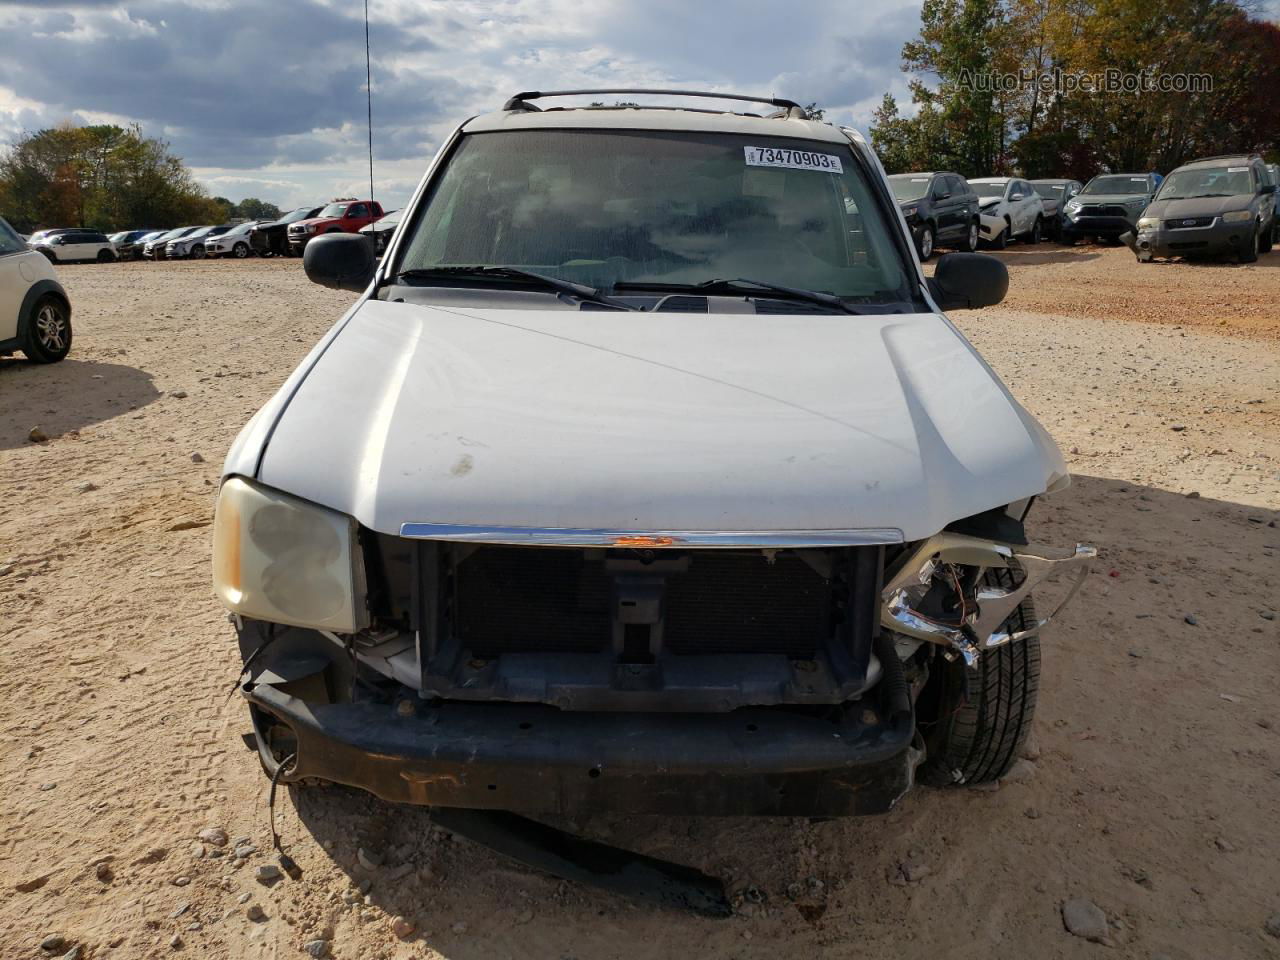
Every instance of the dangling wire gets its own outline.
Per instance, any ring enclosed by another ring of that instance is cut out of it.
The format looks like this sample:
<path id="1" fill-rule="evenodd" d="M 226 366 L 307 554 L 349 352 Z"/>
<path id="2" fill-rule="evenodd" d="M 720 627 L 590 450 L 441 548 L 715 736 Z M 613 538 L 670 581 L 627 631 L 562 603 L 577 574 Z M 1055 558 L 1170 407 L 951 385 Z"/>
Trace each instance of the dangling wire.
<path id="1" fill-rule="evenodd" d="M 370 191 L 369 198 L 372 203 L 374 199 L 374 186 L 372 132 L 371 81 L 371 61 L 370 52 L 369 29 L 368 0 L 364 0 L 365 33 L 366 45 L 366 68 L 367 80 L 366 84 L 369 167 Z"/>

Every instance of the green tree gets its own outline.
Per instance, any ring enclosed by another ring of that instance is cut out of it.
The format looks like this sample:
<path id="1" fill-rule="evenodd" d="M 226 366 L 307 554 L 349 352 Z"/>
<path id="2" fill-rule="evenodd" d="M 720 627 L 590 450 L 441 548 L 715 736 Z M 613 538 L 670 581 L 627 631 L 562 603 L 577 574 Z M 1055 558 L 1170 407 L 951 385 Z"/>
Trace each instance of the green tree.
<path id="1" fill-rule="evenodd" d="M 96 125 L 78 126 L 64 125 L 21 135 L 0 154 L 0 215 L 24 232 L 44 226 L 83 226 L 105 230 L 141 227 L 161 228 L 216 220 L 220 211 L 194 179 L 180 158 L 173 156 L 165 142 L 142 136 L 139 126 Z"/>
<path id="2" fill-rule="evenodd" d="M 257 198 L 250 197 L 241 201 L 235 208 L 235 216 L 251 220 L 277 220 L 281 215 L 280 209 L 274 204 L 263 201 Z"/>

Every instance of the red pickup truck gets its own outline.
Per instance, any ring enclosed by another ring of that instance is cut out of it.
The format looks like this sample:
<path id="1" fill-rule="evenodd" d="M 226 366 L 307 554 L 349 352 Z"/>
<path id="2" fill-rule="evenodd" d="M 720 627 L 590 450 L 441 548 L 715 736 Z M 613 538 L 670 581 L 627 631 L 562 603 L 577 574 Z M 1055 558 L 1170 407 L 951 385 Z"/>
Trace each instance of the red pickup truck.
<path id="1" fill-rule="evenodd" d="M 310 239 L 317 235 L 334 232 L 357 232 L 363 227 L 381 218 L 384 214 L 381 205 L 375 201 L 344 198 L 334 200 L 327 205 L 314 217 L 293 223 L 288 226 L 288 240 L 291 254 L 300 255 Z"/>

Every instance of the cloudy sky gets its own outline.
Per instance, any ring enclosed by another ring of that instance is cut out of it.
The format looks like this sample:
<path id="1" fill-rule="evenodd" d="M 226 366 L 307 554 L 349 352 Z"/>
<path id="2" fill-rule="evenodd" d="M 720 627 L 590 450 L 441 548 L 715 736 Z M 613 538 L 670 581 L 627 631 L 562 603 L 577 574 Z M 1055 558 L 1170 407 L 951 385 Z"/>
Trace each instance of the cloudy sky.
<path id="1" fill-rule="evenodd" d="M 236 200 L 253 195 L 286 207 L 367 191 L 363 0 L 0 0 L 0 139 L 67 121 L 140 123 L 146 134 L 166 138 L 212 192 Z M 906 99 L 899 50 L 917 28 L 920 0 L 809 0 L 803 3 L 744 0 L 370 0 L 373 64 L 375 188 L 388 207 L 403 203 L 439 142 L 460 119 L 493 109 L 518 89 L 653 86 L 769 94 L 826 105 L 829 119 L 864 126 L 886 89 Z"/>

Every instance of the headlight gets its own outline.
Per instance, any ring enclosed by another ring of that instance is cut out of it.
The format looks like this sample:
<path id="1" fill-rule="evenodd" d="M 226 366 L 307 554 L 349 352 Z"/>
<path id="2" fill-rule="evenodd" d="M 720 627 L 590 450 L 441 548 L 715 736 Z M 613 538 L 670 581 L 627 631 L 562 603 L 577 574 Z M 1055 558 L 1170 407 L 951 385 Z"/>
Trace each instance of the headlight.
<path id="1" fill-rule="evenodd" d="M 306 224 L 303 229 L 307 233 L 311 233 L 315 232 L 316 228 L 315 224 Z"/>
<path id="2" fill-rule="evenodd" d="M 239 478 L 230 478 L 221 487 L 214 521 L 213 572 L 215 594 L 234 613 L 272 622 L 327 629 L 341 633 L 353 633 L 365 626 L 363 562 L 357 545 L 355 521 L 344 515 L 253 484 Z"/>
<path id="3" fill-rule="evenodd" d="M 1069 201 L 1068 201 L 1065 207 L 1066 212 L 1072 213 L 1080 209 L 1081 204 L 1080 201 L 1074 199 Z"/>
<path id="4" fill-rule="evenodd" d="M 1139 230 L 1150 229 L 1157 229 L 1159 222 L 1158 218 L 1142 217 L 1137 222 L 1137 226 Z"/>
<path id="5" fill-rule="evenodd" d="M 1241 210 L 1224 213 L 1222 217 L 1223 222 L 1239 222 L 1251 220 L 1254 215 L 1248 210 Z"/>
<path id="6" fill-rule="evenodd" d="M 903 217 L 909 219 L 917 214 L 918 206 L 910 206 L 902 209 Z"/>

